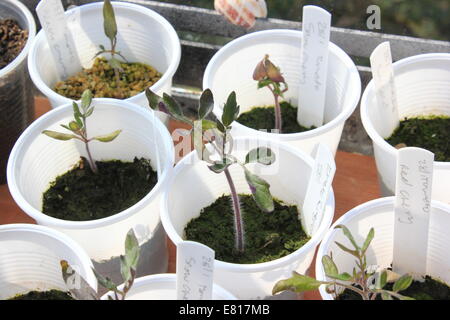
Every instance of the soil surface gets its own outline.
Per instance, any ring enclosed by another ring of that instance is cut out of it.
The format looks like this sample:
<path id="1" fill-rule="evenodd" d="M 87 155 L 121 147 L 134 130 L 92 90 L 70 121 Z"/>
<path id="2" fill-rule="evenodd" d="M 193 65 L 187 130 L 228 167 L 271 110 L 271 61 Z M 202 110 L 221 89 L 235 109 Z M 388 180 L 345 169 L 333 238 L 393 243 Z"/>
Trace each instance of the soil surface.
<path id="1" fill-rule="evenodd" d="M 151 86 L 161 78 L 162 74 L 152 67 L 142 63 L 121 63 L 122 71 L 120 74 L 120 82 L 117 81 L 114 70 L 105 58 L 96 58 L 92 67 L 84 70 L 66 80 L 56 83 L 54 88 L 55 92 L 68 98 L 75 100 L 79 100 L 82 94 L 86 89 L 90 89 L 95 97 L 100 97 L 122 99 L 127 99 L 142 92 L 147 88 Z"/>
<path id="2" fill-rule="evenodd" d="M 272 213 L 263 212 L 257 205 L 251 195 L 239 195 L 244 223 L 245 237 L 245 252 L 242 254 L 235 251 L 234 222 L 234 216 L 231 204 L 231 197 L 223 195 L 212 204 L 202 210 L 199 217 L 190 221 L 185 229 L 186 240 L 196 241 L 204 244 L 215 250 L 216 259 L 227 262 L 245 264 L 266 262 L 283 257 L 295 251 L 301 247 L 310 239 L 303 230 L 298 215 L 298 208 L 294 205 L 286 205 L 279 201 L 274 199 L 275 209 Z"/>
<path id="3" fill-rule="evenodd" d="M 11 19 L 0 20 L 0 69 L 6 66 L 17 57 L 25 46 L 28 39 L 28 30 L 21 29 L 17 22 Z"/>
<path id="4" fill-rule="evenodd" d="M 71 170 L 55 179 L 43 196 L 43 213 L 56 218 L 73 221 L 83 221 L 99 219 L 114 215 L 132 206 L 146 196 L 157 183 L 157 174 L 152 168 L 149 160 L 143 158 L 139 159 L 135 158 L 133 162 L 124 162 L 116 160 L 96 163 L 98 167 L 98 173 L 94 174 L 91 170 L 86 159 L 83 159 Z"/>
<path id="5" fill-rule="evenodd" d="M 237 121 L 243 125 L 258 130 L 264 129 L 270 132 L 275 128 L 275 115 L 274 106 L 267 106 L 263 107 L 255 107 L 250 110 L 239 115 Z M 306 128 L 297 123 L 297 109 L 287 102 L 280 102 L 280 106 L 282 115 L 282 133 L 297 133 L 311 130 L 317 128 L 313 126 L 309 128 Z"/>
<path id="6" fill-rule="evenodd" d="M 64 292 L 57 290 L 51 290 L 49 291 L 31 291 L 25 294 L 16 296 L 8 300 L 74 300 L 70 294 L 66 292 Z"/>

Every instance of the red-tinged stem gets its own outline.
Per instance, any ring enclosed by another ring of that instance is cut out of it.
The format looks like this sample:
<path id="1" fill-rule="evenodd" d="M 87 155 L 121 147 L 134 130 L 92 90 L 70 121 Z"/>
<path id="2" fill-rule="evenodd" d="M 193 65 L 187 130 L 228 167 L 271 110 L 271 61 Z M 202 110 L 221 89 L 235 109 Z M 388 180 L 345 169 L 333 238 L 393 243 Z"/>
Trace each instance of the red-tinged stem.
<path id="1" fill-rule="evenodd" d="M 231 195 L 234 214 L 235 236 L 235 246 L 237 251 L 242 253 L 244 250 L 244 226 L 242 218 L 240 203 L 238 193 L 237 195 L 236 189 L 228 168 L 224 170 L 231 192 Z"/>
<path id="2" fill-rule="evenodd" d="M 85 141 L 85 144 L 88 157 L 88 161 L 92 171 L 95 175 L 98 171 L 98 169 L 95 163 L 95 162 L 92 157 L 89 147 L 89 142 L 87 141 Z"/>
<path id="3" fill-rule="evenodd" d="M 282 127 L 282 119 L 281 108 L 279 102 L 279 96 L 277 95 L 275 95 L 275 129 L 277 129 L 279 133 L 281 133 Z"/>

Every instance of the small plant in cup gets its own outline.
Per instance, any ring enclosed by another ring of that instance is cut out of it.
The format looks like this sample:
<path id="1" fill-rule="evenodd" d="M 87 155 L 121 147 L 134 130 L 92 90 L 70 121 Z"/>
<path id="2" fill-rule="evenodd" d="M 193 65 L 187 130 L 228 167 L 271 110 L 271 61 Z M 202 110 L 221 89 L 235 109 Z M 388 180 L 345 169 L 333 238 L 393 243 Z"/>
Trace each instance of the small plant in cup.
<path id="1" fill-rule="evenodd" d="M 137 239 L 133 230 L 131 229 L 127 234 L 125 242 L 125 255 L 120 255 L 120 269 L 123 280 L 123 287 L 119 290 L 119 286 L 107 277 L 104 277 L 94 269 L 92 269 L 100 285 L 112 292 L 112 296 L 108 296 L 108 300 L 125 300 L 127 294 L 131 289 L 134 283 L 136 276 L 137 265 L 139 260 L 140 248 Z M 88 283 L 69 265 L 67 261 L 60 260 L 62 275 L 72 297 L 77 300 L 98 300 L 96 291 L 90 287 Z"/>
<path id="2" fill-rule="evenodd" d="M 92 157 L 89 147 L 89 142 L 96 140 L 104 143 L 113 141 L 120 134 L 122 130 L 116 130 L 111 133 L 95 137 L 89 138 L 87 134 L 87 124 L 86 120 L 94 111 L 94 106 L 92 106 L 92 93 L 89 89 L 83 92 L 81 101 L 81 105 L 79 105 L 74 101 L 73 104 L 74 119 L 68 125 L 60 125 L 64 128 L 72 132 L 70 133 L 64 133 L 48 130 L 44 130 L 42 133 L 54 139 L 65 141 L 75 139 L 82 141 L 85 145 L 86 150 L 88 157 L 88 162 L 93 173 L 97 173 L 98 171 L 97 166 Z"/>
<path id="3" fill-rule="evenodd" d="M 415 300 L 411 298 L 403 295 L 400 292 L 408 289 L 413 281 L 412 276 L 407 274 L 400 276 L 387 269 L 376 271 L 371 270 L 367 264 L 366 253 L 375 234 L 373 227 L 369 232 L 363 244 L 358 245 L 350 231 L 345 225 L 339 225 L 335 227 L 341 229 L 353 246 L 353 250 L 336 241 L 335 243 L 339 248 L 356 258 L 355 263 L 356 264 L 351 273 L 345 272 L 340 273 L 335 263 L 331 254 L 323 256 L 321 260 L 326 276 L 332 280 L 326 281 L 320 281 L 308 276 L 299 274 L 294 271 L 292 277 L 288 279 L 282 280 L 276 283 L 273 289 L 273 294 L 283 291 L 288 290 L 300 293 L 318 289 L 321 285 L 325 285 L 327 293 L 334 294 L 335 298 L 339 299 L 342 293 L 338 288 L 345 289 L 346 292 L 354 293 L 364 300 L 375 300 L 379 296 L 384 300 L 392 300 L 393 298 L 403 300 Z M 393 284 L 391 288 L 387 288 L 388 284 Z"/>

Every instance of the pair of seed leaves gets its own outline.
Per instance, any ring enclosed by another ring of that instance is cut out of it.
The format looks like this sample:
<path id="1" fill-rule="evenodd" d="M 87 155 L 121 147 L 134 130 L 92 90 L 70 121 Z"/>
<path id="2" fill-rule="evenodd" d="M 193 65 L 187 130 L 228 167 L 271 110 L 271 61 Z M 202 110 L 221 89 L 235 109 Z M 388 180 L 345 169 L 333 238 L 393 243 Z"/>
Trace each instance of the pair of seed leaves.
<path id="1" fill-rule="evenodd" d="M 322 258 L 322 265 L 327 277 L 337 281 L 337 280 L 352 284 L 358 283 L 362 272 L 367 274 L 366 253 L 375 234 L 373 227 L 368 233 L 362 246 L 358 245 L 350 231 L 345 225 L 337 225 L 335 229 L 341 229 L 355 249 L 351 249 L 338 242 L 335 242 L 339 248 L 357 258 L 356 263 L 359 271 L 354 267 L 352 274 L 345 272 L 339 273 L 338 268 L 331 256 L 325 254 Z M 374 294 L 381 294 L 382 300 L 392 300 L 393 296 L 403 300 L 411 300 L 411 298 L 398 294 L 398 292 L 405 290 L 410 286 L 413 280 L 412 276 L 407 274 L 399 277 L 390 270 L 385 269 L 381 271 L 374 273 L 371 279 L 375 279 L 375 282 L 371 284 L 367 283 L 367 289 Z M 286 290 L 293 291 L 299 293 L 317 289 L 322 285 L 327 285 L 327 293 L 334 293 L 333 287 L 336 283 L 327 281 L 320 281 L 308 276 L 302 275 L 294 271 L 291 278 L 277 282 L 273 289 L 273 294 Z M 382 290 L 388 282 L 394 282 L 392 291 Z M 362 265 L 357 261 L 363 261 Z"/>
<path id="2" fill-rule="evenodd" d="M 92 140 L 96 140 L 102 142 L 109 142 L 114 140 L 120 134 L 122 130 L 115 130 L 114 132 L 104 135 L 100 135 L 89 139 L 86 135 L 86 118 L 92 115 L 94 111 L 94 107 L 92 103 L 93 96 L 91 90 L 85 90 L 82 95 L 81 99 L 81 103 L 80 107 L 76 102 L 73 102 L 73 109 L 74 119 L 66 125 L 60 125 L 64 128 L 72 132 L 72 134 L 63 133 L 55 131 L 49 130 L 44 130 L 42 133 L 52 138 L 59 140 L 65 141 L 73 139 L 77 139 L 82 141 L 86 143 Z"/>
<path id="3" fill-rule="evenodd" d="M 121 295 L 122 300 L 130 289 L 134 281 L 140 254 L 140 249 L 138 241 L 132 228 L 130 229 L 126 236 L 125 243 L 125 255 L 120 255 L 120 269 L 123 280 L 123 287 L 120 291 L 117 286 L 110 278 L 101 276 L 95 269 L 92 269 L 100 285 L 111 291 L 117 295 Z M 66 260 L 60 260 L 62 276 L 73 298 L 77 300 L 98 300 L 97 293 L 79 273 L 73 268 L 69 264 Z M 110 301 L 112 299 L 110 295 L 109 297 Z"/>
<path id="4" fill-rule="evenodd" d="M 266 212 L 272 212 L 274 209 L 273 197 L 270 193 L 270 184 L 266 181 L 249 170 L 246 165 L 252 163 L 257 163 L 265 165 L 272 165 L 275 161 L 275 155 L 270 148 L 264 147 L 260 147 L 250 150 L 246 156 L 244 163 L 240 163 L 234 156 L 230 154 L 232 142 L 232 138 L 229 132 L 231 128 L 231 124 L 238 118 L 240 108 L 236 100 L 236 94 L 234 91 L 230 93 L 224 106 L 222 116 L 220 120 L 212 116 L 212 111 L 214 107 L 214 100 L 212 92 L 208 89 L 204 90 L 200 98 L 198 106 L 196 119 L 192 120 L 184 115 L 182 108 L 174 98 L 164 93 L 162 98 L 147 88 L 146 93 L 150 108 L 164 113 L 179 121 L 189 124 L 194 129 L 188 130 L 182 130 L 182 136 L 193 135 L 194 148 L 197 152 L 199 158 L 209 163 L 208 169 L 216 173 L 221 173 L 228 169 L 228 167 L 236 163 L 241 164 L 245 172 L 246 179 L 252 193 L 253 197 L 260 208 Z M 204 138 L 215 146 L 215 150 L 220 159 L 218 162 L 211 159 L 214 154 L 204 146 Z"/>

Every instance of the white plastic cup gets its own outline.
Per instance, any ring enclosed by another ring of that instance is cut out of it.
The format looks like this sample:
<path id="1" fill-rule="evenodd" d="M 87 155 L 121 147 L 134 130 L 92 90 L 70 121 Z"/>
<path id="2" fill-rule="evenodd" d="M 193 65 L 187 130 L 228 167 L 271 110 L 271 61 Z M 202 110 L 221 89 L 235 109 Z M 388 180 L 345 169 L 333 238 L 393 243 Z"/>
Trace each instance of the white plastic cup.
<path id="1" fill-rule="evenodd" d="M 265 54 L 269 54 L 271 61 L 280 68 L 289 88 L 284 97 L 294 106 L 298 106 L 298 97 L 300 74 L 300 52 L 302 40 L 302 31 L 280 29 L 255 32 L 238 38 L 232 41 L 219 50 L 210 61 L 205 71 L 203 82 L 203 89 L 208 88 L 212 90 L 215 100 L 214 114 L 220 118 L 223 112 L 223 108 L 228 96 L 232 91 L 236 91 L 237 99 L 241 113 L 248 111 L 253 107 L 257 106 L 274 105 L 274 97 L 267 88 L 257 89 L 257 83 L 252 76 L 257 63 L 262 60 Z M 329 49 L 324 118 L 324 125 L 316 129 L 301 133 L 281 134 L 259 131 L 245 126 L 237 122 L 233 123 L 232 134 L 246 136 L 256 136 L 273 139 L 278 139 L 311 154 L 316 144 L 322 142 L 329 146 L 335 155 L 345 122 L 354 111 L 360 99 L 361 85 L 359 74 L 355 65 L 351 59 L 342 49 L 330 42 Z"/>
<path id="2" fill-rule="evenodd" d="M 198 159 L 196 153 L 192 152 L 180 161 L 175 168 L 173 178 L 167 183 L 161 204 L 161 217 L 164 228 L 175 246 L 183 241 L 185 227 L 190 220 L 199 216 L 201 209 L 213 203 L 216 199 L 224 194 L 230 194 L 230 189 L 224 174 L 216 174 L 209 170 L 206 163 Z M 224 262 L 216 259 L 214 266 L 214 282 L 218 284 L 233 294 L 239 299 L 255 299 L 272 298 L 272 287 L 280 279 L 290 277 L 293 270 L 303 273 L 310 267 L 316 248 L 327 230 L 331 224 L 334 213 L 334 194 L 332 190 L 327 200 L 326 208 L 320 226 L 311 239 L 302 247 L 287 256 L 268 262 L 253 264 L 239 264 Z M 270 190 L 273 196 L 288 204 L 296 204 L 300 209 L 305 195 L 313 164 L 313 159 L 307 155 L 287 144 L 263 139 L 241 137 L 234 139 L 233 150 L 233 155 L 242 160 L 250 149 L 249 145 L 264 145 L 270 147 L 276 156 L 276 162 L 268 167 L 258 164 L 248 168 L 268 182 L 271 186 Z M 246 180 L 243 169 L 237 165 L 233 165 L 229 169 L 238 193 L 251 194 Z"/>
<path id="3" fill-rule="evenodd" d="M 125 300 L 176 300 L 177 296 L 176 285 L 176 274 L 159 274 L 155 275 L 147 276 L 136 279 L 131 289 L 127 295 Z M 226 290 L 216 284 L 213 283 L 212 300 L 236 300 L 236 297 Z M 107 301 L 109 296 L 114 299 L 114 295 L 111 291 L 100 298 Z M 118 288 L 122 289 L 123 285 Z"/>
<path id="4" fill-rule="evenodd" d="M 393 64 L 399 113 L 399 120 L 409 117 L 432 115 L 443 115 L 450 116 L 450 54 L 440 53 L 438 54 L 423 54 L 399 60 Z M 395 191 L 396 166 L 398 151 L 383 139 L 389 137 L 392 132 L 387 136 L 382 136 L 383 113 L 376 101 L 373 81 L 370 81 L 363 94 L 361 101 L 361 118 L 365 129 L 372 140 L 381 191 L 384 196 L 394 195 Z M 443 202 L 450 203 L 450 162 L 444 162 L 434 161 L 432 198 Z"/>
<path id="5" fill-rule="evenodd" d="M 8 299 L 21 294 L 25 294 L 31 291 L 45 291 L 54 289 L 62 291 L 68 291 L 67 285 L 63 281 L 60 260 L 66 260 L 88 283 L 93 289 L 97 291 L 97 280 L 92 270 L 92 264 L 88 256 L 82 248 L 66 235 L 46 227 L 28 224 L 12 224 L 0 226 L 0 300 Z"/>
<path id="6" fill-rule="evenodd" d="M 88 120 L 88 131 L 90 136 L 108 133 L 118 129 L 124 130 L 113 142 L 105 143 L 94 141 L 89 144 L 93 158 L 97 160 L 109 160 L 113 159 L 131 161 L 136 157 L 150 158 L 153 169 L 158 172 L 158 182 L 146 196 L 130 208 L 106 218 L 88 221 L 71 221 L 54 218 L 42 213 L 42 195 L 56 177 L 66 172 L 79 161 L 80 156 L 86 157 L 84 144 L 78 140 L 58 141 L 41 134 L 44 129 L 64 131 L 59 124 L 66 124 L 73 119 L 73 106 L 68 104 L 52 110 L 38 119 L 28 127 L 17 141 L 9 159 L 7 172 L 9 191 L 21 209 L 40 224 L 54 228 L 70 236 L 80 244 L 94 261 L 98 271 L 115 278 L 113 280 L 121 282 L 119 256 L 124 253 L 124 244 L 127 232 L 133 228 L 143 249 L 141 263 L 138 269 L 139 274 L 159 273 L 167 271 L 168 257 L 166 245 L 166 236 L 160 223 L 159 212 L 159 201 L 162 190 L 173 168 L 174 154 L 172 139 L 168 131 L 150 109 L 146 110 L 128 102 L 112 99 L 99 98 L 92 100 L 96 110 Z"/>
<path id="7" fill-rule="evenodd" d="M 323 281 L 327 279 L 321 263 L 321 257 L 332 252 L 333 258 L 340 272 L 351 272 L 356 263 L 354 257 L 338 248 L 335 241 L 345 244 L 349 243 L 341 229 L 334 229 L 335 225 L 342 224 L 348 227 L 352 233 L 357 243 L 362 243 L 372 227 L 375 231 L 375 236 L 367 252 L 367 265 L 376 265 L 386 268 L 392 264 L 393 258 L 394 216 L 394 197 L 386 197 L 367 202 L 352 209 L 336 221 L 324 237 L 317 253 L 316 266 L 316 279 Z M 450 206 L 442 202 L 432 201 L 432 211 L 430 217 L 427 264 L 427 275 L 450 284 L 450 257 L 449 253 L 450 243 Z M 323 300 L 332 300 L 333 296 L 325 292 L 325 287 L 321 286 L 319 290 Z"/>
<path id="8" fill-rule="evenodd" d="M 145 63 L 151 65 L 164 75 L 150 88 L 155 92 L 161 94 L 165 92 L 170 94 L 172 83 L 172 79 L 179 65 L 181 54 L 180 42 L 176 32 L 170 23 L 155 11 L 136 4 L 120 2 L 113 2 L 118 29 L 118 38 L 117 49 L 128 61 Z M 93 57 L 99 50 L 99 45 L 109 45 L 109 40 L 104 34 L 102 8 L 104 2 L 97 2 L 76 7 L 66 12 L 68 26 L 74 40 L 79 58 L 83 67 L 90 67 L 94 61 Z M 71 102 L 68 98 L 58 94 L 52 89 L 58 80 L 56 67 L 51 57 L 50 49 L 44 31 L 41 30 L 37 35 L 28 59 L 30 75 L 35 85 L 50 101 L 53 108 Z M 148 103 L 144 92 L 125 100 L 147 108 Z"/>

